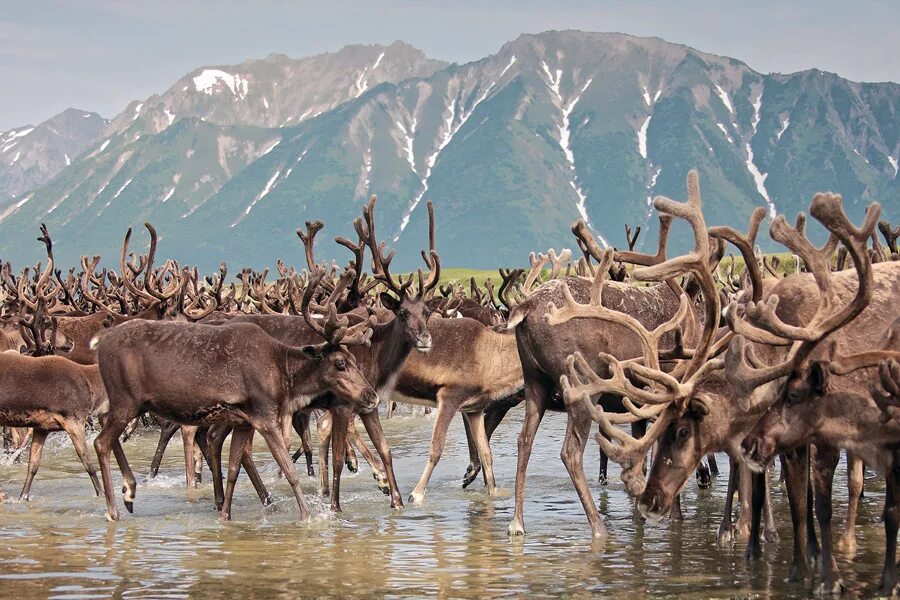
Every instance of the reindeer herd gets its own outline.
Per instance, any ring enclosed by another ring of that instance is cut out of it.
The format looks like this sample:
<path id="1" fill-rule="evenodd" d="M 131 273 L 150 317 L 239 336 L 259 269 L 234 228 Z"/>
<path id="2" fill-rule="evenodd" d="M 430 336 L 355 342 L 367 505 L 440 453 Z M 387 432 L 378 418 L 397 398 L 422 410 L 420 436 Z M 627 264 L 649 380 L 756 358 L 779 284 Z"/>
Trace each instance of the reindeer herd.
<path id="1" fill-rule="evenodd" d="M 20 498 L 28 500 L 48 433 L 65 430 L 97 493 L 104 493 L 109 521 L 120 519 L 109 459 L 112 452 L 121 473 L 125 508 L 133 513 L 138 487 L 121 442 L 147 412 L 162 426 L 151 475 L 156 475 L 167 442 L 178 430 L 183 435 L 186 485 L 196 486 L 201 462 L 209 464 L 220 517 L 230 520 L 233 492 L 243 468 L 264 505 L 273 501 L 254 464 L 252 440 L 259 433 L 293 491 L 302 521 L 310 517 L 293 463 L 304 455 L 309 476 L 315 474 L 309 427 L 317 420 L 319 489 L 339 512 L 341 471 L 361 452 L 393 509 L 404 507 L 377 405 L 383 400 L 389 417 L 396 401 L 424 404 L 434 411 L 430 451 L 408 502 L 422 502 L 455 414 L 463 414 L 471 461 L 462 481 L 465 488 L 481 475 L 489 496 L 497 492 L 490 442 L 493 431 L 512 408 L 525 403 L 515 478 L 515 508 L 508 534 L 523 536 L 526 472 L 537 430 L 547 409 L 568 415 L 560 456 L 581 500 L 593 537 L 608 535 L 584 471 L 583 458 L 595 422 L 604 484 L 607 458 L 620 464 L 622 481 L 644 518 L 680 517 L 679 493 L 695 472 L 702 487 L 717 470 L 712 453 L 726 452 L 731 464 L 719 542 L 746 537 L 749 560 L 761 554 L 760 537 L 775 534 L 766 471 L 778 455 L 791 511 L 794 553 L 787 575 L 793 581 L 816 580 L 821 591 L 832 594 L 843 589 L 834 550 L 855 551 L 854 525 L 865 465 L 885 475 L 885 557 L 878 593 L 890 595 L 897 587 L 896 542 L 900 518 L 900 233 L 880 218 L 880 205 L 872 202 L 858 227 L 844 213 L 839 195 L 815 194 L 808 212 L 830 235 L 818 249 L 806 235 L 803 213 L 792 227 L 781 215 L 771 223 L 770 236 L 794 256 L 795 272 L 784 275 L 757 252 L 756 240 L 765 209 L 754 211 L 747 232 L 705 224 L 697 173 L 688 174 L 686 203 L 656 197 L 660 235 L 655 255 L 633 251 L 638 234 L 626 227 L 629 250 L 601 249 L 582 220 L 572 228 L 582 255 L 575 261 L 570 251 L 532 255 L 530 269 L 500 269 L 500 287 L 441 283 L 433 207 L 429 202 L 429 247 L 421 252 L 425 269 L 404 276 L 391 273 L 393 255 L 376 236 L 374 196 L 354 223 L 357 240 L 335 239 L 353 255 L 345 269 L 316 262 L 314 248 L 320 220 L 297 231 L 308 266 L 300 271 L 277 261 L 277 276 L 245 269 L 230 283 L 225 263 L 212 277 L 172 260 L 156 265 L 157 233 L 149 223 L 150 247 L 146 256 L 129 252 L 131 230 L 125 236 L 118 270 L 98 270 L 99 257 L 82 257 L 80 272 L 56 269 L 49 232 L 40 229 L 48 260 L 18 274 L 4 263 L 0 283 L 0 420 L 8 447 L 22 447 L 31 429 L 27 474 Z M 850 489 L 847 521 L 835 549 L 832 533 L 832 482 L 841 449 L 847 450 Z M 681 256 L 668 257 L 668 234 L 675 220 L 683 220 L 693 232 L 693 250 Z M 95 444 L 100 480 L 85 435 L 98 422 Z M 735 247 L 744 261 L 723 266 L 728 244 Z M 376 451 L 372 453 L 355 428 L 359 417 Z M 223 479 L 222 446 L 230 434 L 231 440 Z M 300 435 L 300 449 L 291 456 L 292 429 Z M 740 502 L 739 522 L 732 523 L 734 495 Z"/>

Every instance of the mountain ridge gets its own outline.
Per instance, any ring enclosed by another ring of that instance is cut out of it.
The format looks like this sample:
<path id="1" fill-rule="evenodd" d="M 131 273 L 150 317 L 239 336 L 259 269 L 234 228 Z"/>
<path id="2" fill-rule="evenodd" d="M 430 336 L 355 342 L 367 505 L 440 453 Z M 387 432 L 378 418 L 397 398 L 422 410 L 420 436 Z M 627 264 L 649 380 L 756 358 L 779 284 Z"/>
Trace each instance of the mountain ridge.
<path id="1" fill-rule="evenodd" d="M 378 232 L 398 248 L 398 267 L 411 269 L 424 241 L 423 199 L 436 202 L 439 249 L 447 265 L 486 267 L 523 264 L 530 251 L 571 245 L 570 223 L 582 215 L 604 241 L 621 244 L 623 222 L 644 226 L 643 244 L 655 244 L 655 220 L 649 205 L 656 193 L 682 199 L 688 169 L 700 170 L 708 223 L 742 226 L 755 206 L 790 215 L 804 209 L 815 190 L 841 192 L 852 215 L 874 198 L 882 199 L 886 218 L 898 218 L 897 156 L 900 152 L 900 85 L 852 82 L 814 69 L 794 74 L 760 74 L 737 59 L 718 56 L 656 38 L 568 31 L 521 35 L 487 57 L 464 64 L 437 62 L 405 44 L 358 46 L 318 56 L 329 57 L 315 68 L 296 66 L 317 57 L 284 60 L 276 54 L 242 63 L 277 65 L 286 79 L 271 79 L 230 66 L 199 67 L 178 80 L 167 91 L 130 105 L 108 125 L 100 143 L 11 213 L 0 217 L 3 257 L 39 256 L 40 248 L 25 250 L 26 232 L 44 218 L 61 239 L 61 254 L 75 258 L 82 252 L 114 255 L 126 227 L 150 218 L 162 234 L 160 251 L 211 269 L 222 259 L 259 268 L 281 257 L 299 256 L 293 230 L 305 220 L 322 218 L 334 228 L 328 234 L 352 235 L 351 222 L 369 193 L 379 193 Z M 311 74 L 334 69 L 318 88 L 276 97 L 277 86 L 302 88 Z M 672 248 L 683 249 L 689 240 L 685 231 L 675 230 Z M 320 258 L 345 258 L 337 247 L 328 243 Z M 67 240 L 83 243 L 77 251 Z"/>

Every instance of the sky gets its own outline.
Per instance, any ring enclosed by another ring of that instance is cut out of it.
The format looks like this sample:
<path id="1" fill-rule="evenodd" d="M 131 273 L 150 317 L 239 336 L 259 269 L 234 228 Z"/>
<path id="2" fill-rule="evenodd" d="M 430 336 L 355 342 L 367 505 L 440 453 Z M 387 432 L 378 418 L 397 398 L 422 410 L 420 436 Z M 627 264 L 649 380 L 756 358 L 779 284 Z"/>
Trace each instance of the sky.
<path id="1" fill-rule="evenodd" d="M 758 71 L 786 73 L 816 67 L 856 81 L 900 81 L 899 35 L 900 0 L 797 0 L 791 3 L 775 0 L 701 2 L 697 0 L 566 1 L 504 0 L 457 0 L 446 2 L 377 0 L 312 2 L 208 0 L 30 0 L 0 0 L 0 130 L 39 122 L 69 107 L 95 111 L 110 119 L 131 101 L 164 91 L 178 78 L 200 66 L 230 64 L 276 52 L 298 57 L 336 50 L 347 44 L 406 41 L 435 58 L 462 63 L 485 57 L 519 35 L 554 29 L 621 32 L 642 36 L 656 36 L 708 52 L 740 59 Z"/>

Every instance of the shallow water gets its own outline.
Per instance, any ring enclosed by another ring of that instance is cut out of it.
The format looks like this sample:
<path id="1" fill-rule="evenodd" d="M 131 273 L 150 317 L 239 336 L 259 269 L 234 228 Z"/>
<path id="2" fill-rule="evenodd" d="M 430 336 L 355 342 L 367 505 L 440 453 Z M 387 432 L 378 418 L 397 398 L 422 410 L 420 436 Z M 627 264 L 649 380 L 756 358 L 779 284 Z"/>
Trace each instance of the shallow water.
<path id="1" fill-rule="evenodd" d="M 693 481 L 685 487 L 684 522 L 643 523 L 635 519 L 633 505 L 624 492 L 615 465 L 610 465 L 610 485 L 597 485 L 598 453 L 592 441 L 584 460 L 594 494 L 611 534 L 607 541 L 592 544 L 583 511 L 558 455 L 566 417 L 548 413 L 538 435 L 527 479 L 526 538 L 510 540 L 505 532 L 513 511 L 516 439 L 523 412 L 514 410 L 493 436 L 494 462 L 501 494 L 489 499 L 480 481 L 464 491 L 459 484 L 469 457 L 460 419 L 453 423 L 443 457 L 430 482 L 425 503 L 394 512 L 376 487 L 364 462 L 355 476 L 344 471 L 341 515 L 330 515 L 327 500 L 316 497 L 316 480 L 301 473 L 303 489 L 314 516 L 312 524 L 297 523 L 298 510 L 286 482 L 276 478 L 276 470 L 261 441 L 256 442 L 257 457 L 266 485 L 278 497 L 277 510 L 263 510 L 249 481 L 242 476 L 236 489 L 232 523 L 217 520 L 208 472 L 198 491 L 185 491 L 179 435 L 173 439 L 157 480 L 145 478 L 156 442 L 156 431 L 145 431 L 124 446 L 139 483 L 134 515 L 123 512 L 120 523 L 107 524 L 102 499 L 93 497 L 91 485 L 67 439 L 56 434 L 48 442 L 29 502 L 9 501 L 0 505 L 0 598 L 65 597 L 182 597 L 208 594 L 269 597 L 328 596 L 345 597 L 423 595 L 474 597 L 623 594 L 635 597 L 807 597 L 812 585 L 785 583 L 791 554 L 790 520 L 784 491 L 775 484 L 773 501 L 781 540 L 764 545 L 763 559 L 750 565 L 743 561 L 743 541 L 722 549 L 715 544 L 727 481 L 727 458 L 719 456 L 721 474 L 710 490 L 699 490 Z M 878 520 L 883 500 L 882 482 L 869 475 L 857 525 L 859 552 L 853 563 L 839 557 L 844 580 L 852 592 L 870 593 L 877 583 L 883 552 L 883 530 Z M 399 484 L 405 498 L 418 480 L 427 454 L 432 418 L 407 416 L 384 421 Z M 16 497 L 24 478 L 26 453 L 21 464 L 0 466 L 0 481 L 8 494 Z M 842 463 L 835 483 L 836 535 L 840 532 L 846 504 L 846 470 Z"/>

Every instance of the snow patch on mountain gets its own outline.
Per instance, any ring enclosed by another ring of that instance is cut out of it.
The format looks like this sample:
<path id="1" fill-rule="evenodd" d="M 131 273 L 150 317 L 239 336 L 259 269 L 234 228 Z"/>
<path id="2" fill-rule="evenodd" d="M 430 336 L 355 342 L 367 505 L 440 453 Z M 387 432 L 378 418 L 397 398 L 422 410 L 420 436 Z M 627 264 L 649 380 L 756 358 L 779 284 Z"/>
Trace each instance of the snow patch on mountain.
<path id="1" fill-rule="evenodd" d="M 424 173 L 420 175 L 422 189 L 408 206 L 403 216 L 398 230 L 392 239 L 396 243 L 410 221 L 412 214 L 429 189 L 428 182 L 433 168 L 440 154 L 450 143 L 456 134 L 466 123 L 478 107 L 488 96 L 497 84 L 494 80 L 472 104 L 468 111 L 458 106 L 459 91 L 450 101 L 443 136 L 435 151 L 426 158 Z M 408 144 L 409 152 L 408 157 L 414 173 L 419 174 L 416 170 L 412 158 L 412 143 L 410 138 Z"/>
<path id="2" fill-rule="evenodd" d="M 722 131 L 729 143 L 734 143 L 733 139 L 728 132 L 727 128 L 721 123 L 717 123 L 718 128 Z"/>
<path id="3" fill-rule="evenodd" d="M 499 78 L 502 78 L 509 70 L 515 63 L 517 60 L 516 54 L 515 56 L 514 54 L 511 58 L 509 63 L 504 68 L 501 72 Z"/>
<path id="4" fill-rule="evenodd" d="M 645 160 L 647 157 L 647 132 L 652 115 L 648 115 L 638 131 L 638 145 L 640 154 Z"/>
<path id="5" fill-rule="evenodd" d="M 246 208 L 241 216 L 236 221 L 232 223 L 230 227 L 234 228 L 237 225 L 251 212 L 255 205 L 272 191 L 276 185 L 276 181 L 281 174 L 281 170 L 277 170 L 267 182 L 264 188 Z"/>
<path id="6" fill-rule="evenodd" d="M 34 194 L 32 193 L 26 196 L 20 200 L 16 203 L 6 208 L 0 215 L 0 224 L 10 215 L 16 212 L 20 208 L 24 205 L 30 200 L 31 200 Z"/>
<path id="7" fill-rule="evenodd" d="M 782 120 L 781 125 L 779 129 L 776 133 L 776 141 L 780 140 L 783 135 L 790 125 L 790 120 L 788 116 Z"/>
<path id="8" fill-rule="evenodd" d="M 559 138 L 558 143 L 564 154 L 572 174 L 570 185 L 577 196 L 576 209 L 589 228 L 593 229 L 587 214 L 586 207 L 587 198 L 582 189 L 576 182 L 577 174 L 574 155 L 571 146 L 571 136 L 570 117 L 576 105 L 594 79 L 590 78 L 570 101 L 566 102 L 560 91 L 562 69 L 557 69 L 552 73 L 546 62 L 542 60 L 541 65 L 546 77 L 545 83 L 551 92 L 551 99 L 554 105 L 560 109 L 561 117 L 560 122 L 557 126 L 559 131 Z M 598 233 L 597 235 L 604 247 L 609 246 L 604 237 Z"/>
<path id="9" fill-rule="evenodd" d="M 356 83 L 356 92 L 355 97 L 361 96 L 368 88 L 368 76 L 372 74 L 377 69 L 385 55 L 385 52 L 381 52 L 372 66 L 364 68 L 357 78 Z"/>
<path id="10" fill-rule="evenodd" d="M 232 74 L 216 69 L 204 69 L 199 75 L 193 78 L 193 80 L 196 91 L 211 95 L 215 92 L 222 89 L 219 83 L 223 84 L 228 87 L 232 94 L 236 96 L 240 99 L 244 99 L 248 92 L 249 85 L 248 80 L 236 74 Z"/>
<path id="11" fill-rule="evenodd" d="M 718 84 L 714 84 L 718 95 L 721 100 L 731 114 L 734 114 L 734 109 L 730 99 L 728 95 L 722 87 Z"/>
<path id="12" fill-rule="evenodd" d="M 757 131 L 759 123 L 761 119 L 761 110 L 763 93 L 761 91 L 752 104 L 754 112 L 751 122 L 752 132 L 749 140 L 745 143 L 746 157 L 746 165 L 755 183 L 758 192 L 765 200 L 768 206 L 770 217 L 774 219 L 776 215 L 776 208 L 765 186 L 765 181 L 768 174 L 762 172 L 755 163 L 751 142 Z"/>

